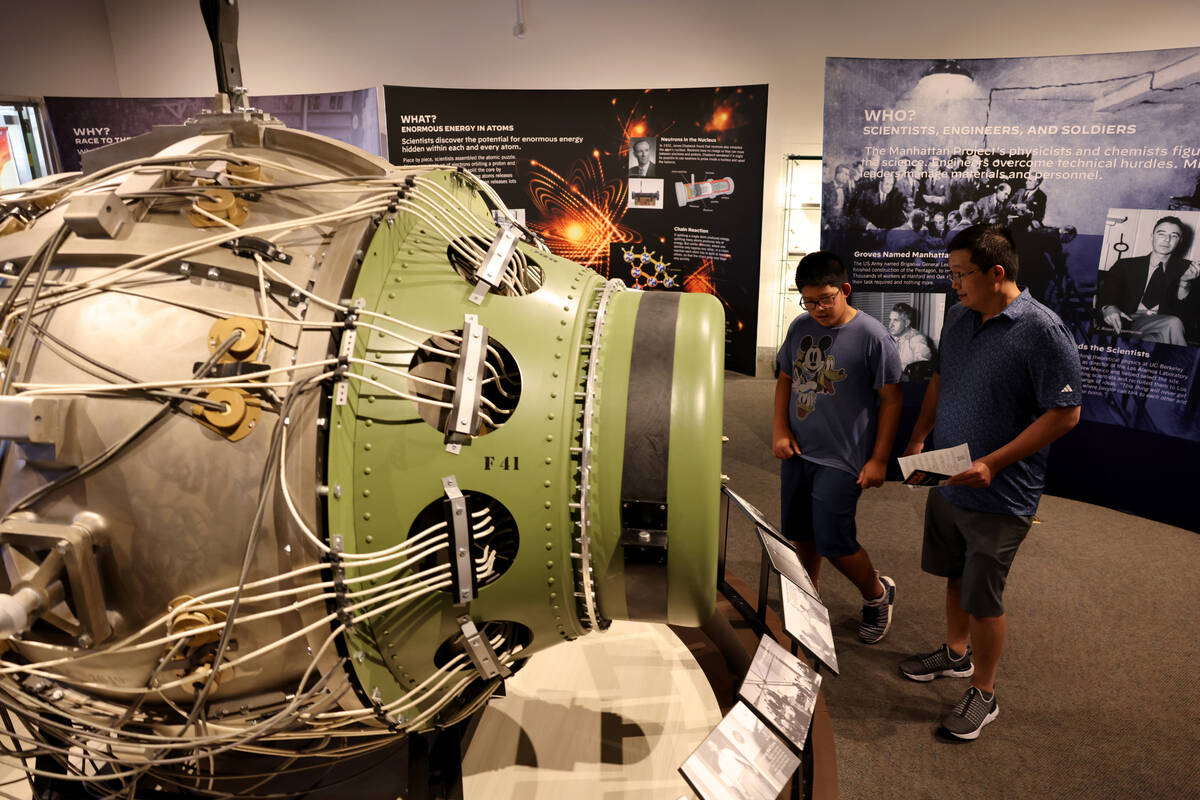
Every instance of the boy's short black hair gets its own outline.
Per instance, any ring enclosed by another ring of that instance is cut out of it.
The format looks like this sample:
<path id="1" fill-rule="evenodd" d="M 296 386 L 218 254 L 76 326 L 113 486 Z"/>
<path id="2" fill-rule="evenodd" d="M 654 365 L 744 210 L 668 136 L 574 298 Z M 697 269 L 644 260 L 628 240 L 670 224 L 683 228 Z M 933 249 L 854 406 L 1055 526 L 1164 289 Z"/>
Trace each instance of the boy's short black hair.
<path id="1" fill-rule="evenodd" d="M 967 250 L 970 254 L 970 260 L 979 270 L 987 271 L 997 264 L 1005 269 L 1005 280 L 1016 281 L 1018 276 L 1018 254 L 1011 232 L 1008 228 L 1000 224 L 985 224 L 972 225 L 961 231 L 953 237 L 947 248 L 947 253 L 956 250 Z"/>
<path id="2" fill-rule="evenodd" d="M 848 272 L 846 267 L 836 255 L 829 251 L 814 251 L 804 256 L 797 265 L 795 276 L 795 284 L 798 291 L 802 291 L 804 286 L 832 286 L 839 287 L 848 282 Z"/>

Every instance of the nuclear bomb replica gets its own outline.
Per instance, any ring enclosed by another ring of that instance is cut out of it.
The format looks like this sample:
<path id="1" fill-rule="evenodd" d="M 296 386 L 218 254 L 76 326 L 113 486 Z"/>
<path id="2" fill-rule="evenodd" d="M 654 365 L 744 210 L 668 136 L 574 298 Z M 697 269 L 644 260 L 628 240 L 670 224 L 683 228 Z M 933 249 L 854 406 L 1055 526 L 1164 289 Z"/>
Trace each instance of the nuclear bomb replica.
<path id="1" fill-rule="evenodd" d="M 461 168 L 401 168 L 330 139 L 286 128 L 261 114 L 235 107 L 93 153 L 87 174 L 54 177 L 0 195 L 10 223 L 0 241 L 1 402 L 0 701 L 25 752 L 61 757 L 63 776 L 110 792 L 160 784 L 206 796 L 252 795 L 257 783 L 222 772 L 228 756 L 247 751 L 317 765 L 369 752 L 402 735 L 444 728 L 475 713 L 533 653 L 625 619 L 700 625 L 714 608 L 724 327 L 720 304 L 709 295 L 639 292 L 555 256 L 511 215 L 492 189 Z"/>

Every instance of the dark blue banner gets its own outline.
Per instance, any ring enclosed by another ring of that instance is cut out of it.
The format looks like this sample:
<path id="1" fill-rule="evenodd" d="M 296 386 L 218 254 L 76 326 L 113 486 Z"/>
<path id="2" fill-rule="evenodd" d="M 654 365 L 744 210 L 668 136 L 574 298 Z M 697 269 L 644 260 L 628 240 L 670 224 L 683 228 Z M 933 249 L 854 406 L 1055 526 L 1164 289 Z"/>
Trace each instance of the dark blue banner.
<path id="1" fill-rule="evenodd" d="M 80 170 L 81 153 L 146 133 L 155 125 L 177 125 L 212 108 L 213 97 L 169 98 L 127 98 L 45 97 L 45 104 L 63 172 Z M 321 134 L 360 148 L 375 155 L 382 155 L 378 91 L 374 87 L 360 90 L 319 94 L 257 96 L 250 98 L 254 106 L 276 117 L 289 127 Z"/>
<path id="2" fill-rule="evenodd" d="M 1195 464 L 1200 462 L 1200 242 L 1200 127 L 1200 48 L 1099 55 L 979 60 L 827 59 L 826 72 L 822 245 L 853 261 L 854 302 L 891 325 L 893 334 L 909 342 L 908 377 L 927 378 L 931 367 L 918 358 L 935 348 L 943 310 L 954 302 L 945 272 L 945 246 L 958 231 L 978 222 L 1002 222 L 1013 230 L 1020 254 L 1019 283 L 1060 315 L 1076 338 L 1084 371 L 1082 422 L 1053 452 L 1047 489 L 1200 530 L 1191 497 Z"/>

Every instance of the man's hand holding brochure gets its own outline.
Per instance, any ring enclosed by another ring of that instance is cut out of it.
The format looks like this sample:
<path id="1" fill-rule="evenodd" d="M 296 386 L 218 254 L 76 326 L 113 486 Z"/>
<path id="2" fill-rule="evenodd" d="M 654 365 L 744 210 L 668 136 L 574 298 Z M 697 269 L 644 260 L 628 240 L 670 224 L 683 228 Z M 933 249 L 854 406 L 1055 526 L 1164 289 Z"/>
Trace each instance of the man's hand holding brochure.
<path id="1" fill-rule="evenodd" d="M 953 447 L 919 453 L 912 455 L 902 456 L 898 459 L 904 479 L 903 483 L 914 486 L 935 486 L 944 484 L 949 477 L 964 472 L 972 467 L 968 444 L 964 443 Z"/>

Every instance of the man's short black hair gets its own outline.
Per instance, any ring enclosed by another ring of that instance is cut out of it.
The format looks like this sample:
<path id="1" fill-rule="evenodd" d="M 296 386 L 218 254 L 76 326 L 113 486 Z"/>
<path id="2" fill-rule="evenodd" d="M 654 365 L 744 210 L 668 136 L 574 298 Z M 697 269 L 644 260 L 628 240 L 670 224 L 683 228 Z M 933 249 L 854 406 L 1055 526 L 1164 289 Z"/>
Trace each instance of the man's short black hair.
<path id="1" fill-rule="evenodd" d="M 992 266 L 999 265 L 1005 269 L 1005 280 L 1017 281 L 1018 272 L 1018 255 L 1011 231 L 1005 225 L 991 223 L 973 225 L 961 231 L 953 237 L 947 248 L 948 253 L 955 250 L 967 250 L 970 254 L 970 261 L 983 272 L 989 270 Z"/>
<path id="2" fill-rule="evenodd" d="M 1167 215 L 1157 220 L 1153 226 L 1152 231 L 1157 229 L 1162 223 L 1170 223 L 1175 225 L 1179 228 L 1181 232 L 1188 229 L 1179 217 L 1172 215 Z"/>
<path id="3" fill-rule="evenodd" d="M 1168 223 L 1173 224 L 1178 227 L 1180 234 L 1180 238 L 1172 253 L 1175 255 L 1183 255 L 1187 253 L 1191 250 L 1194 232 L 1191 226 L 1184 222 L 1178 217 L 1174 215 L 1168 215 L 1160 218 L 1156 221 L 1152 231 L 1156 230 L 1161 224 Z"/>
<path id="4" fill-rule="evenodd" d="M 917 322 L 917 313 L 915 308 L 911 305 L 905 302 L 898 302 L 892 306 L 892 311 L 904 316 L 908 319 L 910 326 L 916 326 Z"/>
<path id="5" fill-rule="evenodd" d="M 797 265 L 795 276 L 795 284 L 798 291 L 802 291 L 804 287 L 809 286 L 817 287 L 832 286 L 839 287 L 848 282 L 848 271 L 836 254 L 829 251 L 814 251 L 804 256 Z"/>

